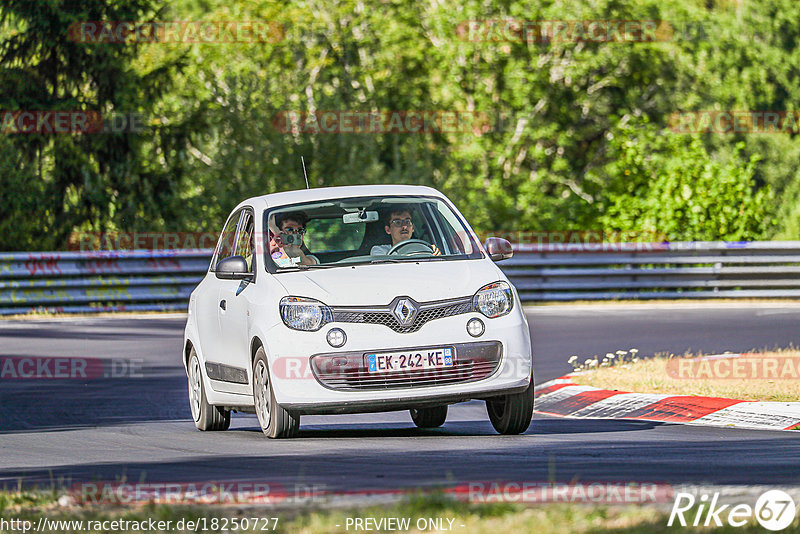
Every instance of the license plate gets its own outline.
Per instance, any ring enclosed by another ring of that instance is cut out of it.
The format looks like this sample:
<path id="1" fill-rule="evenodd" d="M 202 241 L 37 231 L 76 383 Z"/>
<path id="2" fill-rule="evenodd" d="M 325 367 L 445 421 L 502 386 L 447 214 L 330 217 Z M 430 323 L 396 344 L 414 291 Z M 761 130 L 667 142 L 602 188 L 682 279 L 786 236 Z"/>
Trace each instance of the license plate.
<path id="1" fill-rule="evenodd" d="M 429 369 L 453 367 L 453 348 L 427 348 L 399 352 L 377 353 L 367 354 L 368 369 L 370 373 L 381 373 L 414 370 L 419 369 Z"/>

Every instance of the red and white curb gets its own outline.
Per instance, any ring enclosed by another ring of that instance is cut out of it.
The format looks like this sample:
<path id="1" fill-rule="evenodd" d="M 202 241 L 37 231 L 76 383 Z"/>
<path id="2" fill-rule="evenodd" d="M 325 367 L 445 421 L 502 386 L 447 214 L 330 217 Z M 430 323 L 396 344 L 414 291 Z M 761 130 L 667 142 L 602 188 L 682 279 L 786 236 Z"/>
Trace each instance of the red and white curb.
<path id="1" fill-rule="evenodd" d="M 800 426 L 800 402 L 759 402 L 710 397 L 633 393 L 605 390 L 573 383 L 571 376 L 567 375 L 541 384 L 535 388 L 535 409 L 537 413 L 573 418 L 627 419 L 754 429 L 789 430 Z"/>

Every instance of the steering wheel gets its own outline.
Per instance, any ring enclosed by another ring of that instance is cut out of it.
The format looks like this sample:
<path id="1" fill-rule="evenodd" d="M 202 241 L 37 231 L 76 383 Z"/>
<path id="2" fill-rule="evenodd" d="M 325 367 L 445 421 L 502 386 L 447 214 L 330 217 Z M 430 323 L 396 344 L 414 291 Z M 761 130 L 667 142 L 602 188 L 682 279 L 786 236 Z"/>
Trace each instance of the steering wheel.
<path id="1" fill-rule="evenodd" d="M 413 247 L 403 254 L 408 255 L 433 254 L 433 247 L 425 241 L 420 239 L 408 239 L 393 246 L 388 252 L 389 255 L 398 254 L 401 249 L 410 246 Z"/>

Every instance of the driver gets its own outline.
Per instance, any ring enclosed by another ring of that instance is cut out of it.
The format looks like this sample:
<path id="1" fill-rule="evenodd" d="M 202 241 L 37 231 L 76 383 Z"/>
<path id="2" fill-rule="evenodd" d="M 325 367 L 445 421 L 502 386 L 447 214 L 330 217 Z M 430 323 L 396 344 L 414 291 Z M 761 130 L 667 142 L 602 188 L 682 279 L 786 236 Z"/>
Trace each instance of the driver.
<path id="1" fill-rule="evenodd" d="M 370 255 L 387 255 L 392 248 L 402 242 L 412 238 L 414 226 L 410 210 L 406 208 L 396 208 L 388 213 L 385 220 L 385 232 L 390 235 L 392 239 L 392 245 L 376 245 L 371 248 Z M 433 244 L 431 244 L 433 255 L 441 255 L 440 250 Z"/>

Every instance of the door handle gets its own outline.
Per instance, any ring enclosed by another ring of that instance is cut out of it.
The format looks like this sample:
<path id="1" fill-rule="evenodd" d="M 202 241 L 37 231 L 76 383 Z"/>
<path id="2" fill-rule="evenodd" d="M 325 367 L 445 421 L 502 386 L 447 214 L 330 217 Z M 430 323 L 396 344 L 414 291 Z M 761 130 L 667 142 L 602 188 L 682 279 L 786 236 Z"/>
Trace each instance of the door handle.
<path id="1" fill-rule="evenodd" d="M 220 301 L 219 305 L 222 310 L 226 310 L 226 299 L 225 301 L 224 299 Z"/>

